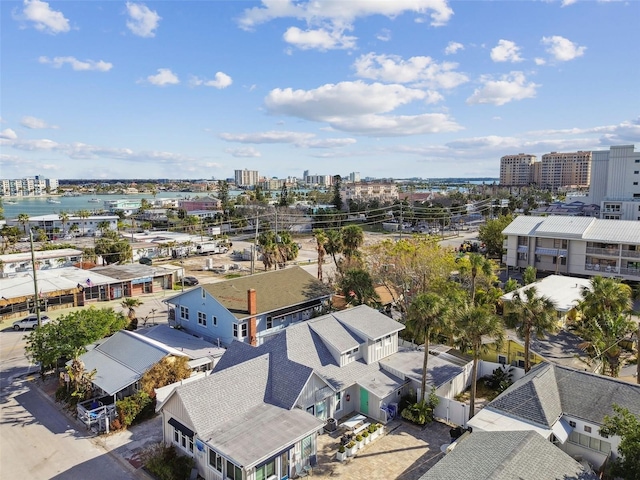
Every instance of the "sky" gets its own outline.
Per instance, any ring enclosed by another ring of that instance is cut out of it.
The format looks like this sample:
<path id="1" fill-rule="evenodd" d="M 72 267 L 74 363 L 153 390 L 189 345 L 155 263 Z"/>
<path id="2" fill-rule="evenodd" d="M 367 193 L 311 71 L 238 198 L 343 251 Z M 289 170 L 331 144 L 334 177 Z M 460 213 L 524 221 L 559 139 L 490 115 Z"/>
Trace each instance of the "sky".
<path id="1" fill-rule="evenodd" d="M 552 151 L 605 150 L 611 145 L 640 144 L 640 9 L 639 1 L 549 0 L 528 1 L 366 0 L 311 1 L 75 1 L 0 1 L 0 179 L 35 176 L 64 179 L 220 179 L 232 177 L 235 169 L 257 170 L 265 177 L 300 177 L 306 169 L 310 174 L 331 175 L 360 172 L 361 177 L 392 178 L 499 177 L 500 156 L 521 153 L 541 155 Z"/>

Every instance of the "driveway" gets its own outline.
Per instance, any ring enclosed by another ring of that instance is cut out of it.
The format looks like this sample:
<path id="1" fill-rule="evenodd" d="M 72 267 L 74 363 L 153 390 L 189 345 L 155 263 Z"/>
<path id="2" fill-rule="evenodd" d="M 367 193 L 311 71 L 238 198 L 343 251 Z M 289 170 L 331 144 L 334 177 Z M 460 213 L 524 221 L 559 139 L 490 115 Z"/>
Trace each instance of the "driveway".
<path id="1" fill-rule="evenodd" d="M 419 427 L 402 420 L 394 420 L 385 426 L 386 434 L 363 448 L 353 457 L 341 462 L 335 459 L 339 444 L 341 432 L 321 435 L 318 440 L 318 464 L 313 470 L 313 478 L 345 478 L 357 480 L 382 479 L 417 480 L 443 456 L 440 449 L 441 445 L 450 443 L 450 426 L 439 422 L 434 422 L 424 428 Z"/>

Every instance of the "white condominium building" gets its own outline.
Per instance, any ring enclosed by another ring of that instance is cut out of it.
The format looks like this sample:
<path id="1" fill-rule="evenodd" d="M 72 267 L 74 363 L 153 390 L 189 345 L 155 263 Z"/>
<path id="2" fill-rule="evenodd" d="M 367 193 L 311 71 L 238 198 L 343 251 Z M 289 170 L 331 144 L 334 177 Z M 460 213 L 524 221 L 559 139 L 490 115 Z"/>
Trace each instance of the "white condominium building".
<path id="1" fill-rule="evenodd" d="M 590 276 L 599 275 L 630 280 L 640 281 L 640 221 L 610 220 L 585 217 L 574 217 L 552 216 L 548 217 L 530 216 L 518 216 L 504 229 L 506 253 L 504 260 L 508 267 L 526 268 L 533 265 L 537 270 L 561 274 Z"/>
<path id="2" fill-rule="evenodd" d="M 259 180 L 259 175 L 258 171 L 245 169 L 243 170 L 235 170 L 234 172 L 235 182 L 237 186 L 253 186 L 257 184 Z"/>
<path id="3" fill-rule="evenodd" d="M 47 179 L 39 176 L 36 176 L 31 178 L 13 179 L 4 179 L 0 180 L 0 195 L 8 197 L 39 196 L 56 193 L 59 184 L 57 179 Z"/>

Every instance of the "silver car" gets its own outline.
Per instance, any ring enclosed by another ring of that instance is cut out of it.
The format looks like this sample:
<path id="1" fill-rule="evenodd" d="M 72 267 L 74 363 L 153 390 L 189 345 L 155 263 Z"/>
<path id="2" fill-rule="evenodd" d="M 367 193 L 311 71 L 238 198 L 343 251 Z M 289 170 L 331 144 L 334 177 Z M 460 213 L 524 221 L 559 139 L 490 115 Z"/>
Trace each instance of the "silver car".
<path id="1" fill-rule="evenodd" d="M 34 329 L 38 327 L 38 322 L 36 314 L 31 314 L 26 317 L 13 323 L 13 329 L 17 331 L 22 330 L 30 329 Z M 40 316 L 42 326 L 51 322 L 51 319 L 45 315 Z"/>

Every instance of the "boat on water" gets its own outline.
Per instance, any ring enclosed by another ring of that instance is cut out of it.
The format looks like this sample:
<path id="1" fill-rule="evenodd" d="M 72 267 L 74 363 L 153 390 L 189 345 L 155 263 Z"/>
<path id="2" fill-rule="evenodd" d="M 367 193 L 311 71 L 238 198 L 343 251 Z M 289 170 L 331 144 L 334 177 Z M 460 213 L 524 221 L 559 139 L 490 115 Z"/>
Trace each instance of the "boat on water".
<path id="1" fill-rule="evenodd" d="M 47 203 L 54 204 L 59 204 L 62 203 L 58 200 L 56 200 L 52 198 L 47 198 Z"/>
<path id="2" fill-rule="evenodd" d="M 14 205 L 18 203 L 14 200 L 5 200 L 4 203 L 10 205 Z"/>
<path id="3" fill-rule="evenodd" d="M 100 203 L 100 199 L 94 197 L 94 198 L 89 199 L 88 202 L 91 203 Z"/>

